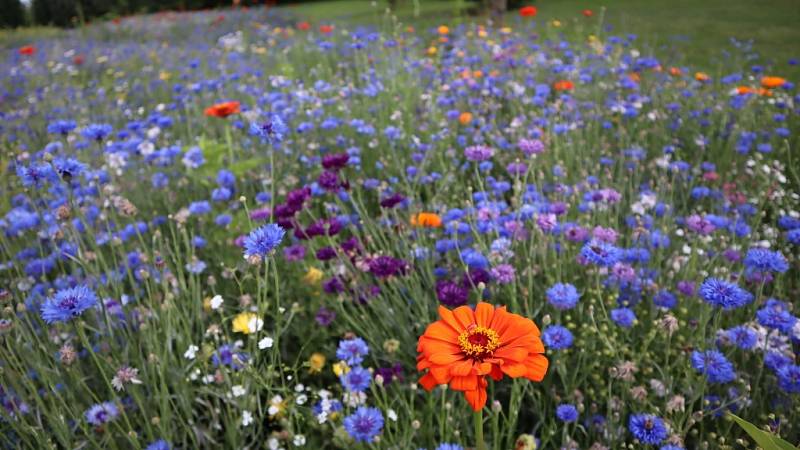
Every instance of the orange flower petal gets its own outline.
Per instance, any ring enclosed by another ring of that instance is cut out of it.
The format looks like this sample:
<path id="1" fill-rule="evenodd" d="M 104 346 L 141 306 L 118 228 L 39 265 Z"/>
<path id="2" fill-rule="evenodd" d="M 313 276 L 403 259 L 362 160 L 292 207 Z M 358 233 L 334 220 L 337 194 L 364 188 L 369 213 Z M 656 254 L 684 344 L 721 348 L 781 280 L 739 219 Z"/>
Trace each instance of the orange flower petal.
<path id="1" fill-rule="evenodd" d="M 452 364 L 450 367 L 450 374 L 454 376 L 467 376 L 473 374 L 473 366 L 475 365 L 474 360 L 468 359 Z"/>
<path id="2" fill-rule="evenodd" d="M 470 405 L 474 411 L 479 411 L 485 406 L 487 399 L 487 394 L 485 389 L 477 389 L 473 391 L 467 391 L 464 393 L 467 401 Z"/>
<path id="3" fill-rule="evenodd" d="M 516 378 L 524 376 L 528 373 L 528 368 L 525 364 L 521 363 L 516 363 L 512 362 L 499 366 L 503 373 L 513 378 Z"/>
<path id="4" fill-rule="evenodd" d="M 541 381 L 544 377 L 549 366 L 549 362 L 545 356 L 540 354 L 535 355 L 531 355 L 524 363 L 528 370 L 525 377 L 533 381 Z"/>
<path id="5" fill-rule="evenodd" d="M 460 334 L 466 327 L 461 325 L 455 317 L 454 312 L 440 305 L 438 309 L 438 312 L 441 319 L 444 322 Z"/>
<path id="6" fill-rule="evenodd" d="M 487 302 L 481 302 L 477 304 L 474 315 L 478 326 L 487 327 L 490 325 L 493 317 L 495 308 Z"/>
<path id="7" fill-rule="evenodd" d="M 453 376 L 449 384 L 451 389 L 461 391 L 469 391 L 473 390 L 478 389 L 478 375 L 468 375 L 466 376 Z"/>
<path id="8" fill-rule="evenodd" d="M 463 327 L 462 329 L 465 329 L 471 325 L 475 324 L 475 316 L 473 310 L 468 306 L 460 306 L 453 311 L 454 316 Z"/>
<path id="9" fill-rule="evenodd" d="M 431 373 L 426 373 L 424 376 L 419 379 L 419 384 L 423 386 L 423 388 L 429 391 L 431 390 L 438 384 L 435 379 L 432 375 Z"/>

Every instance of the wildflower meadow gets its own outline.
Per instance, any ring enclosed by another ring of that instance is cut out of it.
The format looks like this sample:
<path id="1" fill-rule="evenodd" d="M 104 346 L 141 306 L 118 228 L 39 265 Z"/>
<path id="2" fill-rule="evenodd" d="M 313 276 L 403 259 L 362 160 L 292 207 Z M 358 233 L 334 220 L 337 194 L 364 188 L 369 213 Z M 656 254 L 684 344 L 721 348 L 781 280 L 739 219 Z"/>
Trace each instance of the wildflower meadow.
<path id="1" fill-rule="evenodd" d="M 700 67 L 673 63 L 638 36 L 606 24 L 604 7 L 577 9 L 559 20 L 540 19 L 546 2 L 507 12 L 501 24 L 480 16 L 403 21 L 388 12 L 373 24 L 310 20 L 289 8 L 264 7 L 150 14 L 101 20 L 52 34 L 20 33 L 0 47 L 0 444 L 7 449 L 413 449 L 442 450 L 625 449 L 787 449 L 800 442 L 800 123 L 796 60 L 760 61 L 748 42 L 735 41 L 721 62 Z"/>

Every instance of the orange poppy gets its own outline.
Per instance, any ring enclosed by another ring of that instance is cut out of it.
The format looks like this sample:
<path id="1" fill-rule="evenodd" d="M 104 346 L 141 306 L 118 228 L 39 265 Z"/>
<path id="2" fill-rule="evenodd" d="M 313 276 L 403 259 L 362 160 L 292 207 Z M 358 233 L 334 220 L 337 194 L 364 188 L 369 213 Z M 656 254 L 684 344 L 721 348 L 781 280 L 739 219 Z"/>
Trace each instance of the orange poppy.
<path id="1" fill-rule="evenodd" d="M 708 81 L 711 78 L 706 73 L 702 72 L 696 72 L 695 74 L 695 78 L 697 81 L 704 82 Z"/>
<path id="2" fill-rule="evenodd" d="M 519 15 L 522 17 L 535 17 L 538 11 L 536 7 L 534 6 L 524 6 L 526 7 L 522 7 L 519 11 Z"/>
<path id="3" fill-rule="evenodd" d="M 533 381 L 541 381 L 548 370 L 548 361 L 544 354 L 545 349 L 540 337 L 540 330 L 532 320 L 507 312 L 505 307 L 496 307 L 481 301 L 474 310 L 468 306 L 462 306 L 452 310 L 440 306 L 438 312 L 441 319 L 430 324 L 418 342 L 417 370 L 421 371 L 428 370 L 418 381 L 428 391 L 441 384 L 448 384 L 451 389 L 464 392 L 466 399 L 474 411 L 481 411 L 487 400 L 487 375 L 497 382 L 507 375 L 512 378 L 524 377 Z"/>
<path id="4" fill-rule="evenodd" d="M 439 215 L 435 213 L 426 212 L 422 212 L 414 216 L 412 216 L 410 222 L 412 226 L 417 226 L 431 228 L 436 228 L 441 227 L 442 223 L 442 219 Z"/>
<path id="5" fill-rule="evenodd" d="M 459 121 L 462 125 L 466 125 L 472 122 L 473 117 L 472 113 L 468 112 L 462 112 L 459 116 Z"/>
<path id="6" fill-rule="evenodd" d="M 761 86 L 765 88 L 770 89 L 778 88 L 782 86 L 786 83 L 786 79 L 780 77 L 772 76 L 766 76 L 761 79 Z"/>
<path id="7" fill-rule="evenodd" d="M 561 80 L 559 81 L 558 81 L 553 84 L 553 88 L 557 91 L 563 91 L 572 90 L 574 87 L 574 85 L 571 81 L 567 80 Z"/>
<path id="8" fill-rule="evenodd" d="M 592 10 L 588 9 L 584 9 L 582 12 L 582 14 L 586 17 L 592 17 L 594 13 L 593 12 Z"/>
<path id="9" fill-rule="evenodd" d="M 445 26 L 446 25 L 442 25 L 437 28 L 437 30 L 438 34 L 443 35 L 445 35 L 449 33 L 449 27 Z"/>
<path id="10" fill-rule="evenodd" d="M 230 101 L 216 104 L 209 107 L 205 110 L 205 115 L 214 117 L 225 118 L 231 115 L 236 114 L 240 112 L 240 103 L 237 101 Z"/>
<path id="11" fill-rule="evenodd" d="M 35 54 L 36 50 L 35 46 L 28 45 L 19 48 L 18 53 L 21 55 L 31 55 Z"/>
<path id="12" fill-rule="evenodd" d="M 736 89 L 737 94 L 739 95 L 754 94 L 756 91 L 752 88 L 748 86 L 738 86 Z"/>

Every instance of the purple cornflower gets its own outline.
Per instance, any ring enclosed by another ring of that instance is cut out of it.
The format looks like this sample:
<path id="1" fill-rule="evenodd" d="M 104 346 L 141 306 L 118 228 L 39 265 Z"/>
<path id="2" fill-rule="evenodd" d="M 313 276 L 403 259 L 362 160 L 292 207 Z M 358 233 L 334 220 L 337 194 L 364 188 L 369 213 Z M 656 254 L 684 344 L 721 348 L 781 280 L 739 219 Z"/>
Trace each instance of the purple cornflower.
<path id="1" fill-rule="evenodd" d="M 321 306 L 318 310 L 315 316 L 316 322 L 322 326 L 328 326 L 336 319 L 336 315 L 335 311 L 329 309 Z"/>
<path id="2" fill-rule="evenodd" d="M 337 350 L 336 355 L 340 360 L 345 361 L 348 365 L 353 366 L 360 364 L 369 352 L 369 348 L 365 341 L 358 337 L 353 338 L 340 341 Z"/>
<path id="3" fill-rule="evenodd" d="M 101 426 L 115 419 L 119 416 L 119 410 L 113 402 L 103 402 L 103 403 L 92 405 L 84 414 L 87 422 L 96 427 Z"/>
<path id="4" fill-rule="evenodd" d="M 478 162 L 486 161 L 492 158 L 494 154 L 494 150 L 490 147 L 482 145 L 476 145 L 465 148 L 464 153 L 465 156 L 469 161 Z"/>
<path id="5" fill-rule="evenodd" d="M 327 154 L 323 156 L 322 161 L 322 165 L 325 169 L 332 170 L 339 170 L 345 168 L 351 156 L 346 153 L 337 153 L 335 154 Z"/>
<path id="6" fill-rule="evenodd" d="M 509 284 L 513 282 L 515 278 L 515 269 L 512 265 L 508 264 L 499 264 L 490 270 L 491 276 L 497 283 L 502 284 Z"/>
<path id="7" fill-rule="evenodd" d="M 369 272 L 379 278 L 387 278 L 405 273 L 405 271 L 407 264 L 404 260 L 388 256 L 379 256 L 379 257 L 371 259 L 368 264 L 369 268 Z"/>
<path id="8" fill-rule="evenodd" d="M 439 280 L 436 284 L 436 291 L 437 299 L 443 304 L 450 307 L 460 306 L 466 304 L 469 296 L 469 290 L 463 287 L 458 284 L 448 280 Z"/>
<path id="9" fill-rule="evenodd" d="M 371 442 L 381 431 L 384 424 L 384 420 L 381 411 L 377 408 L 373 408 L 360 406 L 354 413 L 346 417 L 343 422 L 346 432 L 357 442 Z"/>
<path id="10" fill-rule="evenodd" d="M 557 309 L 562 310 L 567 310 L 575 307 L 580 299 L 580 295 L 577 290 L 572 284 L 566 283 L 556 283 L 546 291 L 546 296 L 549 303 Z"/>
<path id="11" fill-rule="evenodd" d="M 533 140 L 529 139 L 521 139 L 518 144 L 519 149 L 526 155 L 528 156 L 540 154 L 544 152 L 545 148 L 544 144 L 540 140 L 536 139 Z"/>

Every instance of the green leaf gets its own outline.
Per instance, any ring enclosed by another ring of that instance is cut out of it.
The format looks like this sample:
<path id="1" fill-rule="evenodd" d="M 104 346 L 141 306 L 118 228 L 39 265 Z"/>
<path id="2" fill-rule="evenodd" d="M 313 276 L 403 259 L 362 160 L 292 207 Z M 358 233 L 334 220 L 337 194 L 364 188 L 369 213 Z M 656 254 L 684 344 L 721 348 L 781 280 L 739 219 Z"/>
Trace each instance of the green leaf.
<path id="1" fill-rule="evenodd" d="M 757 445 L 761 447 L 765 450 L 797 450 L 797 448 L 788 442 L 773 434 L 760 429 L 753 424 L 731 413 L 727 414 L 755 441 Z"/>

